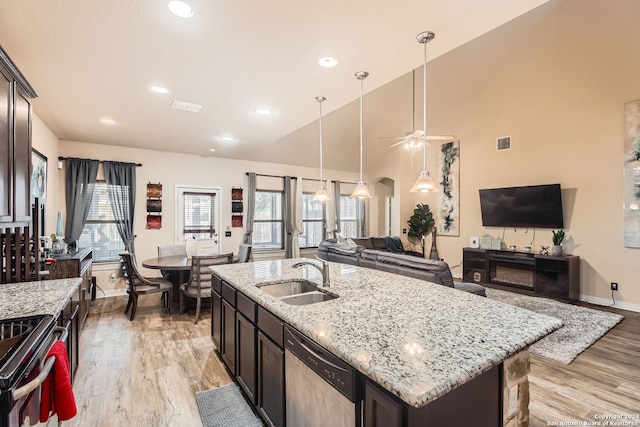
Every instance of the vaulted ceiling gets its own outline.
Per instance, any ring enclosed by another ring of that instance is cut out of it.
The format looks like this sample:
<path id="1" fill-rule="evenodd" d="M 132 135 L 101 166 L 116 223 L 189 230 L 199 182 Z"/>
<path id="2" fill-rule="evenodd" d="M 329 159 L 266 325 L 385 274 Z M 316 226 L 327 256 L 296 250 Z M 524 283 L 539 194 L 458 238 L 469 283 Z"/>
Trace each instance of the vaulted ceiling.
<path id="1" fill-rule="evenodd" d="M 546 2 L 548 0 L 493 0 L 485 3 L 474 0 L 188 0 L 194 11 L 192 18 L 178 18 L 167 9 L 167 0 L 0 0 L 0 43 L 40 95 L 34 102 L 34 111 L 60 139 L 249 160 L 316 166 L 318 158 L 304 154 L 317 149 L 317 132 L 309 135 L 319 112 L 314 97 L 325 95 L 324 113 L 334 113 L 326 136 L 340 141 L 327 141 L 326 168 L 357 171 L 359 83 L 353 75 L 363 69 L 371 73 L 364 83 L 366 94 L 408 73 L 423 63 L 423 50 L 414 37 L 427 29 L 436 33 L 436 39 L 429 46 L 429 59 L 435 58 Z M 174 99 L 203 106 L 198 113 L 170 109 Z M 328 55 L 338 60 L 334 68 L 321 67 L 317 60 Z M 265 118 L 254 113 L 257 108 L 270 108 L 274 114 Z M 169 90 L 163 95 L 150 90 L 154 84 Z M 366 111 L 373 116 L 384 117 L 386 111 Z M 398 127 L 410 131 L 406 122 Z"/>

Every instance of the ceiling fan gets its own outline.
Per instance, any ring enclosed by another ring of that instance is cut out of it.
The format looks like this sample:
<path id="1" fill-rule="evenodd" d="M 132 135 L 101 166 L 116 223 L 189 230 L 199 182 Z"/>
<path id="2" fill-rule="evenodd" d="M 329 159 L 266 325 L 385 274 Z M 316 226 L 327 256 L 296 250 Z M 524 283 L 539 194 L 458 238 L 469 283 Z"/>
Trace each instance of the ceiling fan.
<path id="1" fill-rule="evenodd" d="M 384 137 L 378 139 L 385 140 L 400 140 L 388 146 L 388 148 L 392 148 L 404 144 L 412 151 L 418 150 L 422 145 L 424 141 L 424 130 L 415 130 L 415 69 L 411 72 L 413 73 L 412 102 L 413 109 L 412 118 L 412 127 L 414 131 L 408 133 L 401 137 Z M 449 141 L 453 140 L 453 137 L 449 135 L 426 135 L 426 141 Z"/>

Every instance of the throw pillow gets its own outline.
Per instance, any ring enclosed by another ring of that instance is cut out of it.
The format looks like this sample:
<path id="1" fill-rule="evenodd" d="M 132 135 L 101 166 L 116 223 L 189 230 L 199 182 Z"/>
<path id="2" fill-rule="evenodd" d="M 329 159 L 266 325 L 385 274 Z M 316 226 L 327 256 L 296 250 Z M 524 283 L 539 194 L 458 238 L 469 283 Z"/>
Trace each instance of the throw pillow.
<path id="1" fill-rule="evenodd" d="M 336 234 L 337 238 L 337 244 L 340 245 L 346 245 L 348 244 L 346 239 L 342 236 L 340 234 Z"/>
<path id="2" fill-rule="evenodd" d="M 356 247 L 358 246 L 356 242 L 350 238 L 347 238 L 346 241 L 348 245 L 352 247 Z"/>

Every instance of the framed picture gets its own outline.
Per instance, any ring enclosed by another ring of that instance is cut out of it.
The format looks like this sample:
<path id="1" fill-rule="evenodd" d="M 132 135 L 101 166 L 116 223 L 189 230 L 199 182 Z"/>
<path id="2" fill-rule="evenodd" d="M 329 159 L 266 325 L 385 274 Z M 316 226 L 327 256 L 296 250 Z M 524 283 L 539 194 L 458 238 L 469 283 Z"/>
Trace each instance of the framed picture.
<path id="1" fill-rule="evenodd" d="M 30 184 L 31 188 L 31 202 L 35 202 L 35 198 L 39 198 L 40 203 L 46 202 L 47 178 L 47 158 L 35 149 L 32 149 L 32 160 L 31 158 L 32 165 L 31 180 Z"/>

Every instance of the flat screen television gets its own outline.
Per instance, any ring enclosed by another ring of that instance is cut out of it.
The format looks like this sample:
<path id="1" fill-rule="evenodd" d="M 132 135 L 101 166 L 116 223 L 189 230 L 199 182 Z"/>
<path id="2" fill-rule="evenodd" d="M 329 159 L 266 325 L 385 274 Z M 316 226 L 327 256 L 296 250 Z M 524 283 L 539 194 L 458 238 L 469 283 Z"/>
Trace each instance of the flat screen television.
<path id="1" fill-rule="evenodd" d="M 490 227 L 518 227 L 541 228 L 564 228 L 561 192 L 560 184 L 549 184 L 541 185 L 501 188 L 479 189 L 482 220 L 483 226 Z"/>

